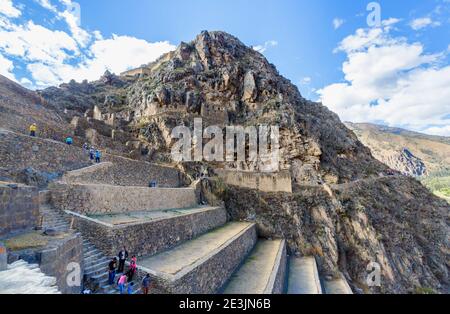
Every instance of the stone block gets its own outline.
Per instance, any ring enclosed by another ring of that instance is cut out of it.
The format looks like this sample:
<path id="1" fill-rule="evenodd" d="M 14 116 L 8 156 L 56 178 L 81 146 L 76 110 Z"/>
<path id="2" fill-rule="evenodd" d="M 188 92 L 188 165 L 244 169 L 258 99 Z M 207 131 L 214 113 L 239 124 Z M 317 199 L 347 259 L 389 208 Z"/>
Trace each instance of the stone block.
<path id="1" fill-rule="evenodd" d="M 7 262 L 8 257 L 7 250 L 6 251 L 6 247 L 1 241 L 0 244 L 0 272 L 6 270 L 7 268 L 8 260 Z"/>

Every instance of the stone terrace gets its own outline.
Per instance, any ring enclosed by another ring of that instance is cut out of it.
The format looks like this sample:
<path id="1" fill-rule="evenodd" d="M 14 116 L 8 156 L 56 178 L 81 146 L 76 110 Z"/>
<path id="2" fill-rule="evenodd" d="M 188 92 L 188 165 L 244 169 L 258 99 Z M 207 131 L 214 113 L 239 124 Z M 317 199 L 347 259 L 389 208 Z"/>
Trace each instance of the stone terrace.
<path id="1" fill-rule="evenodd" d="M 140 211 L 169 209 L 186 208 L 190 208 L 198 205 L 194 188 L 159 188 L 115 186 L 111 185 L 89 184 L 71 184 L 57 183 L 52 185 L 51 202 L 53 206 L 60 209 L 88 215 L 110 213 L 119 213 Z"/>

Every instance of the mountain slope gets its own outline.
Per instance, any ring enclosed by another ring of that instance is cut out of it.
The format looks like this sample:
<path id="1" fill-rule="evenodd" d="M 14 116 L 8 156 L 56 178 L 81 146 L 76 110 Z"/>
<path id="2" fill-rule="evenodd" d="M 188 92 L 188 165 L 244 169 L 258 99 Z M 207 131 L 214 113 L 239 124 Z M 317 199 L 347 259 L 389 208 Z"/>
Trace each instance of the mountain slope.
<path id="1" fill-rule="evenodd" d="M 385 176 L 388 167 L 373 157 L 369 149 L 339 120 L 338 116 L 320 104 L 305 100 L 294 85 L 279 74 L 275 67 L 260 54 L 227 33 L 204 31 L 189 43 L 183 43 L 174 51 L 163 56 L 135 75 L 117 77 L 109 73 L 97 82 L 72 83 L 38 92 L 67 121 L 74 117 L 91 114 L 96 105 L 103 115 L 94 115 L 100 120 L 103 116 L 112 117 L 115 131 L 125 130 L 149 146 L 148 159 L 171 162 L 170 151 L 174 142 L 169 135 L 175 126 L 185 125 L 193 129 L 193 118 L 202 118 L 204 127 L 211 125 L 225 126 L 230 125 L 257 126 L 263 124 L 280 126 L 281 169 L 290 169 L 296 193 L 265 193 L 223 185 L 213 179 L 202 181 L 204 193 L 209 192 L 225 202 L 232 218 L 256 221 L 260 236 L 271 238 L 286 238 L 290 252 L 316 256 L 320 272 L 333 276 L 343 272 L 356 292 L 380 292 L 379 288 L 366 286 L 365 280 L 367 263 L 375 261 L 382 265 L 383 293 L 413 292 L 421 287 L 443 292 L 449 281 L 448 272 L 448 204 L 430 193 L 412 177 Z M 265 166 L 261 160 L 243 162 L 179 164 L 193 176 L 199 176 L 205 167 L 214 178 L 214 168 L 229 168 L 259 171 Z"/>
<path id="2" fill-rule="evenodd" d="M 370 148 L 374 157 L 386 164 L 390 167 L 405 174 L 417 177 L 429 188 L 440 196 L 450 198 L 450 138 L 446 137 L 434 136 L 409 131 L 397 128 L 393 128 L 371 124 L 365 124 L 345 123 L 349 128 L 353 130 L 363 144 Z"/>

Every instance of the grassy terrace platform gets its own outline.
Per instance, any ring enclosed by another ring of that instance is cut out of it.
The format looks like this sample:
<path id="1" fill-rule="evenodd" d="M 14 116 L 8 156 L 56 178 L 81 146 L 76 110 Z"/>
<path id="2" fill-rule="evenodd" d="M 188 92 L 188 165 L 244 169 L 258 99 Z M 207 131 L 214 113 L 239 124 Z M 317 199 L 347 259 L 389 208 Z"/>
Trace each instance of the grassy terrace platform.
<path id="1" fill-rule="evenodd" d="M 179 216 L 192 214 L 199 213 L 213 209 L 213 207 L 196 207 L 194 208 L 168 209 L 164 210 L 150 211 L 140 211 L 124 213 L 105 214 L 89 215 L 87 217 L 115 226 L 130 224 L 140 223 L 165 219 L 171 218 Z"/>

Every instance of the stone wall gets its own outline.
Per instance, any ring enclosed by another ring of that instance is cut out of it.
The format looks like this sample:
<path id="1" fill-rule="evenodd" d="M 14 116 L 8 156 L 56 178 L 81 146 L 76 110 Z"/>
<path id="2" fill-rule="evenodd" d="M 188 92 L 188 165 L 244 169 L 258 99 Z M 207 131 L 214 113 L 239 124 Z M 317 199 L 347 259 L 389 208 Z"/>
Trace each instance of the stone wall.
<path id="1" fill-rule="evenodd" d="M 83 277 L 83 248 L 81 235 L 73 234 L 60 241 L 52 247 L 46 249 L 40 252 L 40 259 L 39 268 L 47 275 L 56 277 L 59 290 L 64 294 L 79 294 L 81 291 L 81 285 L 69 286 L 67 278 L 70 280 L 72 272 L 77 271 L 69 263 L 75 263 L 72 265 L 79 265 L 81 282 Z"/>
<path id="2" fill-rule="evenodd" d="M 148 187 L 150 181 L 156 181 L 159 187 L 179 187 L 187 185 L 189 182 L 183 174 L 178 169 L 140 161 L 108 155 L 107 154 L 103 160 L 109 163 L 100 167 L 85 169 L 81 169 L 64 174 L 64 181 L 72 183 L 87 183 L 106 184 L 126 186 L 143 186 Z"/>
<path id="3" fill-rule="evenodd" d="M 80 235 L 75 233 L 68 233 L 54 237 L 49 237 L 47 245 L 43 247 L 8 252 L 8 263 L 13 263 L 19 260 L 23 260 L 32 264 L 38 264 L 42 272 L 49 276 L 56 278 L 56 283 L 60 292 L 64 294 L 80 294 L 82 286 L 80 285 L 69 286 L 67 278 L 72 279 L 75 272 L 73 267 L 69 267 L 72 262 L 75 265 L 79 266 L 81 282 L 83 278 L 83 250 L 82 239 Z"/>
<path id="4" fill-rule="evenodd" d="M 148 75 L 152 72 L 151 71 L 149 68 L 141 67 L 139 68 L 138 68 L 127 71 L 121 73 L 120 76 L 128 76 L 130 77 L 139 75 L 143 74 Z"/>
<path id="5" fill-rule="evenodd" d="M 273 269 L 277 269 L 277 273 L 272 273 L 269 279 L 268 285 L 266 287 L 264 294 L 282 294 L 284 290 L 285 286 L 286 275 L 287 267 L 287 256 L 286 243 L 284 239 L 282 244 L 278 253 L 275 261 L 276 265 Z"/>
<path id="6" fill-rule="evenodd" d="M 190 188 L 155 188 L 139 187 L 135 186 L 131 187 L 107 185 L 95 184 L 72 184 L 56 183 L 51 186 L 51 203 L 57 208 L 87 215 L 110 213 L 120 213 L 138 211 L 167 209 L 190 208 L 197 206 L 197 201 L 194 189 Z"/>
<path id="7" fill-rule="evenodd" d="M 225 183 L 241 187 L 246 188 L 256 189 L 265 192 L 287 192 L 292 193 L 292 189 L 291 176 L 289 171 L 283 171 L 275 173 L 268 173 L 252 172 L 229 170 L 216 170 L 218 175 Z"/>
<path id="8" fill-rule="evenodd" d="M 215 208 L 207 211 L 203 211 L 191 214 L 175 216 L 169 219 L 160 219 L 138 223 L 114 226 L 97 220 L 73 213 L 74 221 L 74 227 L 78 230 L 92 243 L 107 256 L 115 256 L 125 244 L 130 255 L 143 256 L 152 255 L 175 246 L 178 244 L 196 237 L 210 230 L 225 224 L 227 220 L 226 210 L 222 208 Z"/>
<path id="9" fill-rule="evenodd" d="M 17 181 L 34 185 L 35 182 L 50 180 L 56 177 L 61 176 L 63 172 L 85 167 L 91 163 L 81 149 L 74 146 L 70 146 L 58 141 L 40 139 L 5 131 L 0 131 L 0 154 L 1 158 L 0 171 L 0 179 L 11 181 Z"/>
<path id="10" fill-rule="evenodd" d="M 153 277 L 157 288 L 153 292 L 175 294 L 210 294 L 217 293 L 224 285 L 230 277 L 236 270 L 242 261 L 251 251 L 257 240 L 256 230 L 254 224 L 242 232 L 239 237 L 230 241 L 222 250 L 213 252 L 212 255 L 204 257 L 201 263 L 197 262 L 188 270 L 180 272 L 173 276 L 169 275 L 163 278 L 157 273 L 144 267 L 140 267 L 138 262 L 139 277 L 148 272 Z"/>
<path id="11" fill-rule="evenodd" d="M 37 188 L 18 184 L 0 183 L 0 236 L 3 236 L 12 233 L 30 230 L 37 226 L 39 219 L 39 197 Z"/>

